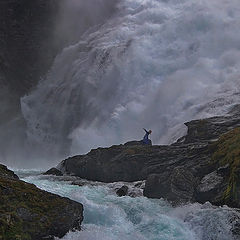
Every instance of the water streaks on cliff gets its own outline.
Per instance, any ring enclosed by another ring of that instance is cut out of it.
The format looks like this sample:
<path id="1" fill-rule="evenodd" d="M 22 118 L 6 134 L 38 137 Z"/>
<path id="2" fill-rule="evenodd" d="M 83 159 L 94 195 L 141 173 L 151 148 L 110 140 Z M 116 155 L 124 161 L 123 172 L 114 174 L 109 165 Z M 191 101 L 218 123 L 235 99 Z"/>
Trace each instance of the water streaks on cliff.
<path id="1" fill-rule="evenodd" d="M 107 146 L 134 138 L 140 138 L 142 133 L 140 129 L 144 126 L 150 126 L 154 130 L 153 139 L 154 143 L 169 143 L 183 134 L 184 130 L 182 126 L 183 122 L 196 118 L 224 114 L 239 98 L 239 82 L 240 36 L 236 31 L 240 23 L 238 2 L 234 1 L 229 2 L 222 0 L 220 4 L 215 1 L 202 1 L 197 3 L 191 0 L 180 1 L 134 0 L 122 0 L 117 4 L 118 10 L 105 24 L 89 29 L 76 44 L 66 48 L 58 56 L 47 78 L 40 83 L 35 91 L 22 99 L 22 110 L 28 125 L 28 135 L 29 143 L 36 145 L 40 156 L 43 151 L 58 156 L 85 152 L 96 146 Z"/>

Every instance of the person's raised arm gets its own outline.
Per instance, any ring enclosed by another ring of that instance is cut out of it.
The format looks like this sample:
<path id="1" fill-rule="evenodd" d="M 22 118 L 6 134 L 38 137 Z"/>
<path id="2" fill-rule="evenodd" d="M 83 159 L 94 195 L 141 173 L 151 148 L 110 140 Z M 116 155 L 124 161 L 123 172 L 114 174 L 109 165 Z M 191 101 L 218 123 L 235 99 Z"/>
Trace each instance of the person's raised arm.
<path id="1" fill-rule="evenodd" d="M 144 128 L 143 128 L 146 133 L 148 133 L 148 131 Z"/>

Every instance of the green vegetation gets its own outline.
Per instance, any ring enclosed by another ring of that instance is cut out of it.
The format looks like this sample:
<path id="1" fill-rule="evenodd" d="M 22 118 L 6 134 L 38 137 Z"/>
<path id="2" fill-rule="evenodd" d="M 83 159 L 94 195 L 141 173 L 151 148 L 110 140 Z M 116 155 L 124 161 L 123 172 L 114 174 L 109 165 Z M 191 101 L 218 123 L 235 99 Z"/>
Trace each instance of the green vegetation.
<path id="1" fill-rule="evenodd" d="M 237 202 L 239 202 L 240 196 L 240 128 L 234 128 L 236 129 L 230 131 L 226 134 L 222 135 L 218 141 L 212 145 L 213 155 L 212 154 L 212 159 L 214 162 L 219 164 L 219 166 L 223 166 L 229 163 L 230 173 L 228 177 L 228 185 L 223 195 L 223 203 L 227 204 L 230 203 L 234 205 L 238 205 Z"/>
<path id="2" fill-rule="evenodd" d="M 32 239 L 31 237 L 32 233 L 41 235 L 41 231 L 43 231 L 46 227 L 48 228 L 53 219 L 50 219 L 60 211 L 63 206 L 59 200 L 49 195 L 45 196 L 43 191 L 38 190 L 34 185 L 25 183 L 21 181 L 17 180 L 11 180 L 3 178 L 0 178 L 0 227 L 0 239 L 8 240 L 21 240 L 25 240 Z"/>
<path id="3" fill-rule="evenodd" d="M 42 237 L 55 234 L 57 225 L 65 224 L 71 220 L 73 213 L 80 214 L 81 206 L 72 206 L 70 200 L 58 196 L 39 189 L 34 185 L 12 178 L 7 178 L 12 175 L 12 171 L 10 171 L 4 167 L 0 167 L 0 172 L 2 176 L 0 174 L 0 240 L 22 240 L 41 239 Z M 63 235 L 65 230 L 63 230 Z"/>

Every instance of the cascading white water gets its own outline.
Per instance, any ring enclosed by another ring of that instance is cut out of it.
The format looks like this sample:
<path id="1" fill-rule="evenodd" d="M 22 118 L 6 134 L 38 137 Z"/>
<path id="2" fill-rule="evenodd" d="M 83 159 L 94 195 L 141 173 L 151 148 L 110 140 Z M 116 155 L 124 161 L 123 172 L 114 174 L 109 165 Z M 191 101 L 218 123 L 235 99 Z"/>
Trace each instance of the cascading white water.
<path id="1" fill-rule="evenodd" d="M 240 50 L 240 35 L 238 30 L 240 23 L 240 8 L 238 0 L 203 0 L 199 1 L 187 0 L 120 0 L 117 5 L 117 13 L 102 25 L 92 28 L 84 34 L 77 44 L 67 47 L 57 57 L 47 78 L 41 81 L 36 89 L 29 95 L 21 99 L 22 111 L 27 122 L 29 143 L 36 145 L 40 155 L 44 152 L 48 157 L 50 152 L 52 157 L 59 154 L 67 155 L 69 147 L 72 154 L 83 153 L 94 147 L 116 144 L 142 137 L 141 127 L 153 129 L 153 143 L 169 143 L 184 133 L 183 123 L 191 119 L 216 115 L 225 114 L 231 106 L 239 102 Z"/>
<path id="2" fill-rule="evenodd" d="M 38 175 L 38 172 L 24 171 L 17 172 L 22 178 L 25 181 L 36 184 L 40 188 L 72 199 L 76 201 L 81 202 L 84 206 L 84 219 L 81 232 L 70 232 L 62 239 L 67 240 L 137 240 L 214 240 L 234 240 L 231 231 L 233 220 L 232 214 L 240 215 L 236 211 L 225 206 L 220 208 L 212 206 L 210 203 L 200 204 L 190 204 L 174 208 L 167 202 L 161 199 L 150 199 L 140 196 L 135 198 L 127 197 L 117 197 L 113 187 L 114 183 L 110 184 L 96 183 L 85 182 L 85 185 L 81 187 L 72 185 L 68 182 L 58 177 Z"/>

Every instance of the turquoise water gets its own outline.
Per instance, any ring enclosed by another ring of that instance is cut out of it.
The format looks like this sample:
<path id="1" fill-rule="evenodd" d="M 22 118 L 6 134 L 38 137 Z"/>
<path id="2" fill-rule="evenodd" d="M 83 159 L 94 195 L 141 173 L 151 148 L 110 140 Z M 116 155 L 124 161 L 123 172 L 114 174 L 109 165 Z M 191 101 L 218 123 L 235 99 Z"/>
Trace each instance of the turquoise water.
<path id="1" fill-rule="evenodd" d="M 153 199 L 149 199 L 142 196 L 132 198 L 128 196 L 124 197 L 117 197 L 114 191 L 114 184 L 89 183 L 82 187 L 71 185 L 71 181 L 65 181 L 60 177 L 41 176 L 38 171 L 17 171 L 18 175 L 25 181 L 36 184 L 39 188 L 76 200 L 84 205 L 84 220 L 81 232 L 70 232 L 62 239 L 67 240 L 121 240 L 133 240 L 137 239 L 142 240 L 229 240 L 233 239 L 230 231 L 231 226 L 228 221 L 231 211 L 228 207 L 218 208 L 214 208 L 211 204 L 207 203 L 203 205 L 199 204 L 191 204 L 175 208 L 171 207 L 169 203 L 163 200 Z"/>

